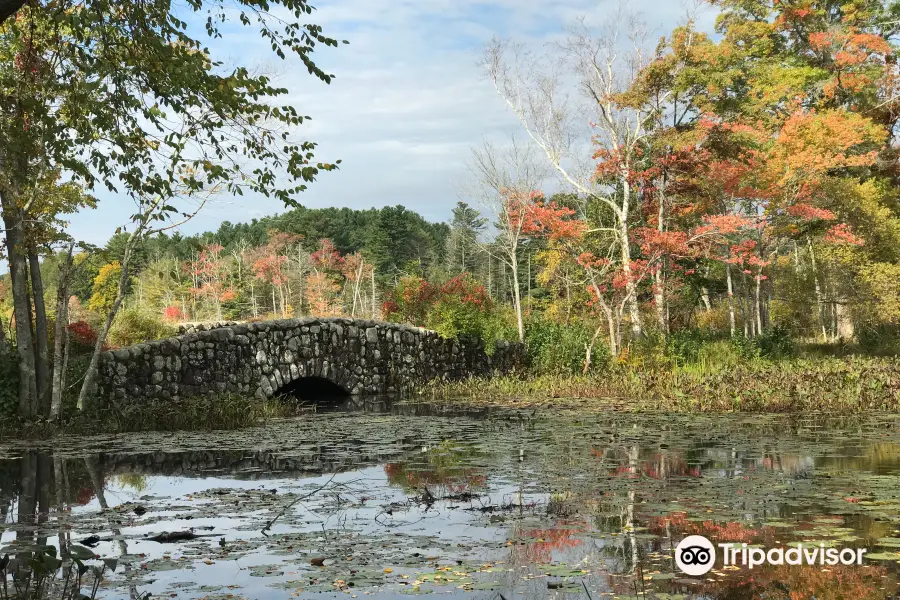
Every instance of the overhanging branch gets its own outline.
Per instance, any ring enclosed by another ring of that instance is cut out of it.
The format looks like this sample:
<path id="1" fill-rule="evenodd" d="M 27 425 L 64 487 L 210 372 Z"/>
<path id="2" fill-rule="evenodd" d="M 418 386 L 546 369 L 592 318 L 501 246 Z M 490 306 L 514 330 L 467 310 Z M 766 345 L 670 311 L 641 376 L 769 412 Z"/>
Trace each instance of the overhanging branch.
<path id="1" fill-rule="evenodd" d="M 26 4 L 27 0 L 0 0 L 0 24 L 1 24 L 14 15 L 20 8 Z"/>

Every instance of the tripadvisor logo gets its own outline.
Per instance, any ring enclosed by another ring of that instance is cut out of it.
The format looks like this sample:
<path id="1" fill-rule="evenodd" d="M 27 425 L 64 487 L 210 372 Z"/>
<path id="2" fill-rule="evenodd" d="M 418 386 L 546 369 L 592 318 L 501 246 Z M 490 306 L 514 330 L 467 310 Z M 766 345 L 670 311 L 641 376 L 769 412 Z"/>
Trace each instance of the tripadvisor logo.
<path id="1" fill-rule="evenodd" d="M 845 549 L 827 548 L 822 543 L 815 545 L 799 543 L 795 547 L 765 549 L 749 546 L 745 543 L 721 543 L 717 546 L 722 553 L 723 565 L 747 566 L 749 569 L 766 564 L 779 566 L 784 565 L 813 565 L 828 566 L 861 564 L 866 549 Z M 705 574 L 712 569 L 716 561 L 716 547 L 705 536 L 693 535 L 683 539 L 675 549 L 675 562 L 679 569 L 686 574 L 696 576 Z"/>
<path id="2" fill-rule="evenodd" d="M 679 569 L 686 574 L 696 576 L 705 574 L 713 568 L 716 556 L 715 548 L 710 540 L 702 536 L 693 535 L 685 538 L 677 545 L 675 552 L 675 561 Z"/>

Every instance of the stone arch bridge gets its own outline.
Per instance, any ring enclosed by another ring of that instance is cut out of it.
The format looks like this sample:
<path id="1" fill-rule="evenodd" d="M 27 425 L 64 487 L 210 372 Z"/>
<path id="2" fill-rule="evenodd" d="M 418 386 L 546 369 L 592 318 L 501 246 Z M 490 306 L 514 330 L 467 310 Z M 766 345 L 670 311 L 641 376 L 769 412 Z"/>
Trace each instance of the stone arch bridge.
<path id="1" fill-rule="evenodd" d="M 242 324 L 238 323 L 193 327 L 177 337 L 106 352 L 101 356 L 96 393 L 99 403 L 112 402 L 116 404 L 156 400 L 169 401 L 187 397 L 229 392 L 267 398 L 309 385 L 347 395 L 376 395 L 402 392 L 433 379 L 449 380 L 509 371 L 520 363 L 523 353 L 522 345 L 500 342 L 489 356 L 479 340 L 443 339 L 436 332 L 393 323 L 335 318 L 304 318 Z"/>

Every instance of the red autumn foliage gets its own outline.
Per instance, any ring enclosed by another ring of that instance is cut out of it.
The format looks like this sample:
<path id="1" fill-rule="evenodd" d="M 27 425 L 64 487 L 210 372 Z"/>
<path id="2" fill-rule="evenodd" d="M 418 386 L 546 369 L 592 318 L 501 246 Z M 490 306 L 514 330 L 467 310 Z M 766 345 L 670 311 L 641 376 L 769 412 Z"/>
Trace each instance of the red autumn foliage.
<path id="1" fill-rule="evenodd" d="M 185 320 L 185 316 L 183 312 L 179 306 L 171 305 L 164 308 L 163 313 L 163 318 L 168 321 L 176 322 Z"/>
<path id="2" fill-rule="evenodd" d="M 799 203 L 794 205 L 787 207 L 786 212 L 792 216 L 808 221 L 819 220 L 833 220 L 837 217 L 832 211 L 816 207 L 806 203 Z"/>
<path id="3" fill-rule="evenodd" d="M 99 334 L 90 324 L 84 321 L 78 321 L 69 324 L 67 328 L 69 332 L 71 342 L 77 346 L 88 348 L 93 348 L 97 341 Z M 105 343 L 103 349 L 105 350 L 109 348 Z"/>
<path id="4" fill-rule="evenodd" d="M 287 281 L 283 272 L 283 267 L 287 261 L 287 257 L 273 254 L 268 254 L 254 261 L 252 268 L 255 277 L 260 280 L 277 286 L 282 285 Z"/>
<path id="5" fill-rule="evenodd" d="M 864 240 L 853 233 L 851 228 L 848 224 L 842 223 L 831 228 L 825 235 L 825 241 L 830 244 L 837 245 L 844 245 L 861 246 L 865 244 Z"/>
<path id="6" fill-rule="evenodd" d="M 404 278 L 396 288 L 388 292 L 386 299 L 382 306 L 382 311 L 385 318 L 405 321 L 417 326 L 425 326 L 429 312 L 439 303 L 446 300 L 456 300 L 467 306 L 480 310 L 491 308 L 491 300 L 484 286 L 474 281 L 468 273 L 463 273 L 438 286 L 423 279 L 415 277 Z"/>
<path id="7" fill-rule="evenodd" d="M 316 269 L 340 272 L 345 261 L 344 257 L 339 252 L 332 241 L 328 239 L 321 239 L 319 249 L 310 256 L 310 260 L 312 264 Z"/>

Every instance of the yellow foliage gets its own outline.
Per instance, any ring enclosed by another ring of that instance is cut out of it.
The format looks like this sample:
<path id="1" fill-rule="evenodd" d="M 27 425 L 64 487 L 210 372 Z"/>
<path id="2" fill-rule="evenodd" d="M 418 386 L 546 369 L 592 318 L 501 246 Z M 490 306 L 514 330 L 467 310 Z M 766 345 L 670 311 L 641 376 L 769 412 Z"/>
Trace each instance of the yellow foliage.
<path id="1" fill-rule="evenodd" d="M 870 323 L 899 325 L 900 321 L 900 265 L 892 263 L 870 263 L 861 268 L 857 278 L 860 315 L 864 320 Z"/>
<path id="2" fill-rule="evenodd" d="M 95 278 L 93 284 L 92 295 L 89 301 L 89 306 L 90 310 L 101 313 L 108 313 L 112 308 L 114 304 L 118 293 L 119 283 L 122 272 L 119 261 L 114 261 L 101 267 L 98 274 Z"/>

